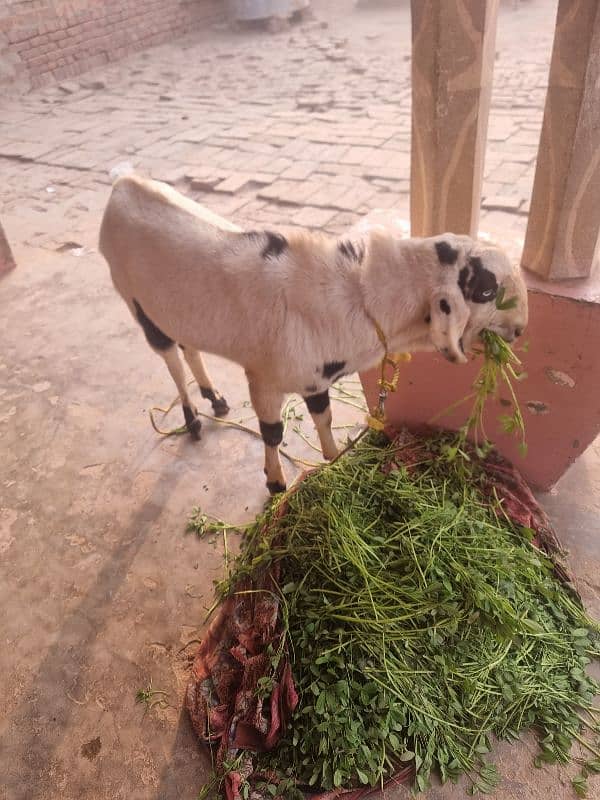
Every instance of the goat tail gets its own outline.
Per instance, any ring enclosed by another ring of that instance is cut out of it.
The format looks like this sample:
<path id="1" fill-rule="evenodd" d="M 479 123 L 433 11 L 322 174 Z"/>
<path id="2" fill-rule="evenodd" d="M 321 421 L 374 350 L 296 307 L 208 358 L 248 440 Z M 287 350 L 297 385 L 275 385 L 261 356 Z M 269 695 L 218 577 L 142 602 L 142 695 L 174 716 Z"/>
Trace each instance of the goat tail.
<path id="1" fill-rule="evenodd" d="M 111 179 L 112 183 L 114 183 L 120 178 L 131 174 L 135 172 L 134 166 L 128 161 L 124 161 L 118 163 L 112 167 L 109 171 L 109 175 Z"/>

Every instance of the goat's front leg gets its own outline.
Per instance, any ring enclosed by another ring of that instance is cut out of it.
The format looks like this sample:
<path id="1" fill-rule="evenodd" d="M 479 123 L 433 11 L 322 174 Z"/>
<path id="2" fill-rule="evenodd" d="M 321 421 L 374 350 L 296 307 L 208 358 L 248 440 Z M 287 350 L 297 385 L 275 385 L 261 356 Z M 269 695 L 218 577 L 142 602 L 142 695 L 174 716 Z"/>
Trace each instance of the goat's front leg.
<path id="1" fill-rule="evenodd" d="M 314 423 L 319 437 L 323 456 L 327 460 L 333 460 L 338 454 L 338 450 L 331 430 L 332 420 L 332 415 L 329 395 L 329 391 L 326 390 L 321 393 L 304 397 L 305 401 Z"/>
<path id="2" fill-rule="evenodd" d="M 247 373 L 251 401 L 258 418 L 261 435 L 265 446 L 265 473 L 267 480 L 266 485 L 271 495 L 286 491 L 286 483 L 279 455 L 279 447 L 283 438 L 283 424 L 281 420 L 281 408 L 283 400 L 283 393 L 262 384 L 256 379 Z"/>

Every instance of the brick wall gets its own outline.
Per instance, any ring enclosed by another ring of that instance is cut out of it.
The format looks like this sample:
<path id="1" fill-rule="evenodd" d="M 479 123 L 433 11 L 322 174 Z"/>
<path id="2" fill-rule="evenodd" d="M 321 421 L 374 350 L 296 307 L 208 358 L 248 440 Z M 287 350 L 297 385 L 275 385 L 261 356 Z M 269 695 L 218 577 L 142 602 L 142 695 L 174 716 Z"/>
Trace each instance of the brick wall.
<path id="1" fill-rule="evenodd" d="M 168 41 L 182 34 L 201 27 L 218 17 L 223 7 L 223 0 L 0 0 L 0 86 L 37 87 L 74 76 L 86 70 L 120 58 L 131 52 Z"/>

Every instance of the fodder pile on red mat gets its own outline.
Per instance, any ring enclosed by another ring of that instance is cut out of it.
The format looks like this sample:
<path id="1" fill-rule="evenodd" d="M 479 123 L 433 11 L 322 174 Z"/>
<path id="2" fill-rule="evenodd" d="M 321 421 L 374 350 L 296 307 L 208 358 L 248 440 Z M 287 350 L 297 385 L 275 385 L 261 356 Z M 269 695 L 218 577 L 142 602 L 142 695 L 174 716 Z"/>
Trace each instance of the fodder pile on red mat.
<path id="1" fill-rule="evenodd" d="M 306 787 L 333 797 L 345 793 L 355 799 L 391 781 L 403 781 L 425 790 L 433 770 L 445 781 L 467 774 L 470 790 L 493 791 L 500 778 L 493 763 L 492 738 L 516 739 L 525 729 L 534 728 L 540 744 L 536 762 L 569 762 L 572 741 L 582 742 L 587 754 L 573 787 L 583 797 L 589 775 L 600 770 L 598 711 L 591 705 L 599 687 L 585 669 L 600 652 L 598 626 L 588 618 L 572 585 L 550 523 L 515 469 L 494 453 L 457 458 L 446 436 L 388 432 L 388 437 L 371 435 L 333 464 L 308 474 L 248 530 L 230 578 L 218 587 L 221 604 L 196 656 L 186 702 L 198 735 L 215 749 L 216 781 L 230 800 L 253 797 L 295 797 Z"/>

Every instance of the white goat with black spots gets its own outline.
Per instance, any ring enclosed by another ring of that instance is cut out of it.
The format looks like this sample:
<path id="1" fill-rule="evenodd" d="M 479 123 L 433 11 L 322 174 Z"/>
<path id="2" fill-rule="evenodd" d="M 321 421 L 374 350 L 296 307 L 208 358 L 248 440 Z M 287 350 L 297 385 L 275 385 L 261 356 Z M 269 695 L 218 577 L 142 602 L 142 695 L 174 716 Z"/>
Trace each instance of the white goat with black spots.
<path id="1" fill-rule="evenodd" d="M 187 428 L 198 439 L 202 425 L 187 390 L 183 366 L 177 348 L 178 344 L 205 398 L 210 399 L 215 415 L 226 415 L 229 406 L 208 377 L 200 351 L 217 354 L 240 364 L 246 371 L 252 404 L 257 415 L 265 447 L 265 473 L 271 494 L 286 489 L 278 448 L 282 439 L 281 408 L 285 393 L 300 393 L 305 399 L 317 430 L 325 460 L 338 454 L 332 434 L 328 388 L 342 375 L 365 370 L 380 362 L 384 352 L 375 324 L 384 332 L 390 352 L 437 350 L 452 362 L 466 362 L 466 354 L 484 327 L 497 332 L 511 342 L 527 324 L 527 291 L 521 275 L 500 249 L 452 233 L 425 239 L 402 239 L 389 232 L 374 230 L 358 237 L 339 239 L 303 232 L 244 231 L 178 193 L 168 185 L 130 175 L 116 181 L 101 226 L 100 249 L 110 266 L 114 285 L 143 329 L 150 346 L 164 359 L 180 395 Z M 516 297 L 514 308 L 501 309 L 494 301 L 501 286 L 506 297 Z"/>

